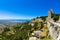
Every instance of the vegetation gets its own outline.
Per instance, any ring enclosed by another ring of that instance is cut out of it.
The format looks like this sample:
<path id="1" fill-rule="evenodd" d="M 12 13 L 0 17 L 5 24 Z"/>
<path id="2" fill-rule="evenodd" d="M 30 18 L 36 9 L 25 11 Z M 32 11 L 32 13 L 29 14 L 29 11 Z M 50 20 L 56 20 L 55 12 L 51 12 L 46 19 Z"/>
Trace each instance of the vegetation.
<path id="1" fill-rule="evenodd" d="M 33 28 L 31 25 L 27 25 L 30 24 L 28 22 L 26 23 L 18 24 L 13 27 L 5 28 L 3 30 L 1 34 L 0 32 L 1 38 L 0 36 L 0 40 L 29 40 L 29 37 L 33 36 L 31 35 L 34 29 L 35 30 L 41 30 L 43 28 L 44 29 L 46 28 L 42 27 L 43 25 L 43 23 L 38 23 L 36 22 Z M 32 30 L 30 29 L 35 28 Z M 46 37 L 48 38 L 47 35 Z M 44 37 L 43 39 L 45 39 Z M 40 25 L 39 26 L 39 24 L 40 24 Z M 47 40 L 48 40 L 48 39 L 47 38 Z"/>
<path id="2" fill-rule="evenodd" d="M 59 16 L 55 15 L 53 18 L 53 20 L 57 21 L 59 18 Z"/>
<path id="3" fill-rule="evenodd" d="M 29 36 L 28 38 L 29 35 L 27 34 L 30 34 L 30 29 L 31 29 L 30 25 L 27 25 L 27 23 L 25 23 L 21 26 L 23 27 L 19 26 L 8 28 L 4 28 L 4 31 L 2 33 L 1 40 L 28 40 Z"/>
<path id="4" fill-rule="evenodd" d="M 39 18 L 43 18 L 41 19 L 45 21 L 47 16 L 42 16 Z"/>
<path id="5" fill-rule="evenodd" d="M 43 22 L 36 22 L 35 21 L 34 26 L 29 25 L 30 22 L 25 22 L 27 23 L 18 23 L 15 25 L 11 27 L 5 28 L 0 31 L 0 40 L 29 40 L 29 39 L 32 35 L 30 34 L 32 34 L 34 30 L 44 30 L 42 34 L 46 36 L 43 38 L 39 38 L 37 39 L 44 40 L 52 40 L 51 36 L 49 35 L 49 31 L 47 27 L 47 23 Z M 36 19 L 41 18 L 43 18 L 41 19 L 45 21 L 47 16 L 40 16 L 42 17 L 37 17 Z M 58 20 L 59 17 L 56 15 L 54 15 L 53 18 L 55 21 Z M 36 18 L 32 19 L 32 20 L 36 20 L 34 19 Z M 56 30 L 58 29 L 56 28 L 55 28 Z"/>

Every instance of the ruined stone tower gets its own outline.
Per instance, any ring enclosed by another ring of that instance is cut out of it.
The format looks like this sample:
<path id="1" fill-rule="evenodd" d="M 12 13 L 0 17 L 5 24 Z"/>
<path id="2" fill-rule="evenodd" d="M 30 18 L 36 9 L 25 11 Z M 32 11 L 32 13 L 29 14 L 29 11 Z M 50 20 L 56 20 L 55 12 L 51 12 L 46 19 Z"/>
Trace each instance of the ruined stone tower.
<path id="1" fill-rule="evenodd" d="M 48 18 L 51 19 L 53 11 L 52 10 L 51 8 L 48 12 Z"/>
<path id="2" fill-rule="evenodd" d="M 52 14 L 53 12 L 51 8 L 48 12 L 48 18 L 47 16 L 46 21 L 50 20 L 54 20 L 50 17 L 52 17 Z"/>
<path id="3" fill-rule="evenodd" d="M 60 15 L 59 17 L 59 23 L 60 21 Z"/>

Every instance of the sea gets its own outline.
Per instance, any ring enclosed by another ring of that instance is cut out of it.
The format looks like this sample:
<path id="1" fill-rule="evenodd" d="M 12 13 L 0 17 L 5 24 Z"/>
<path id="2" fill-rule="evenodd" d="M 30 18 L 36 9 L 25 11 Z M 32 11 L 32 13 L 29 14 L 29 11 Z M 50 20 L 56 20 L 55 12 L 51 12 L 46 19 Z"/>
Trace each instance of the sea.
<path id="1" fill-rule="evenodd" d="M 12 22 L 12 23 L 16 22 L 20 23 L 23 22 L 27 22 L 31 20 L 29 19 L 12 19 L 8 20 L 0 20 L 0 23 L 8 22 Z"/>
<path id="2" fill-rule="evenodd" d="M 11 22 L 20 22 L 18 23 L 23 22 L 29 22 L 31 20 L 27 19 L 18 19 L 16 20 L 8 20 Z"/>

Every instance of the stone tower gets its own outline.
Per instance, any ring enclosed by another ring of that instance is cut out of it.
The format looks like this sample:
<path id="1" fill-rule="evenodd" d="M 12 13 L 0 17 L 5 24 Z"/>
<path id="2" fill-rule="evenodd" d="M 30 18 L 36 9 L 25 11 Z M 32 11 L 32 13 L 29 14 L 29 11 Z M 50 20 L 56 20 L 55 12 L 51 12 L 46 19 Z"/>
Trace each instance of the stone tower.
<path id="1" fill-rule="evenodd" d="M 53 12 L 51 8 L 48 12 L 48 17 L 50 20 Z"/>
<path id="2" fill-rule="evenodd" d="M 60 21 L 60 15 L 59 17 L 59 23 Z"/>
<path id="3" fill-rule="evenodd" d="M 52 17 L 51 19 L 53 11 L 51 8 L 48 12 L 48 18 L 47 16 L 46 21 L 50 21 L 49 20 L 53 21 Z"/>

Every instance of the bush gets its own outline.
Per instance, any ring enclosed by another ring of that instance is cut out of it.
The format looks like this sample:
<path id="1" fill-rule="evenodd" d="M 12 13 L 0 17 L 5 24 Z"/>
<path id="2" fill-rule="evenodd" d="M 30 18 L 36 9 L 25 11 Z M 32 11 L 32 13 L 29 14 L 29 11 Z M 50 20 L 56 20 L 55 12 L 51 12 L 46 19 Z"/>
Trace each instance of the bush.
<path id="1" fill-rule="evenodd" d="M 55 15 L 53 18 L 54 21 L 57 21 L 59 18 L 60 17 Z"/>

